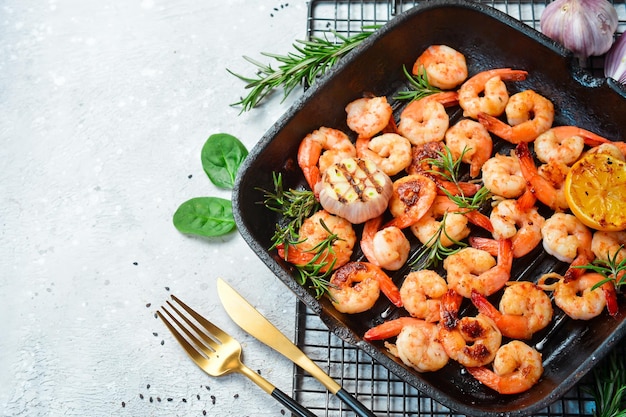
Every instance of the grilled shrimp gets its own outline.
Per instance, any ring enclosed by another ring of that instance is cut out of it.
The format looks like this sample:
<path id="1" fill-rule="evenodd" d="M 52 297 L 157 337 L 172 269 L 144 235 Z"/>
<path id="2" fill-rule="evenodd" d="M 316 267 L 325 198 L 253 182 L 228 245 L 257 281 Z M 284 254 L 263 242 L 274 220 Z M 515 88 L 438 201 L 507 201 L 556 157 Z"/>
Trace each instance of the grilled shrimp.
<path id="1" fill-rule="evenodd" d="M 486 296 L 490 295 L 501 289 L 510 278 L 510 273 L 513 259 L 510 239 L 500 239 L 497 262 L 489 252 L 470 247 L 464 248 L 458 252 L 447 257 L 443 262 L 443 266 L 446 271 L 449 288 L 469 299 L 473 289 Z"/>
<path id="2" fill-rule="evenodd" d="M 350 259 L 356 240 L 356 236 L 351 223 L 341 217 L 333 215 L 324 210 L 320 210 L 304 220 L 298 232 L 300 241 L 298 243 L 287 246 L 281 246 L 277 248 L 280 256 L 287 261 L 296 265 L 305 265 L 312 262 L 319 266 L 322 272 L 326 271 L 331 268 L 336 269 L 347 263 Z M 335 234 L 337 238 L 333 240 L 331 247 L 318 252 L 320 244 L 328 239 Z"/>
<path id="3" fill-rule="evenodd" d="M 346 134 L 339 130 L 325 127 L 320 128 L 306 135 L 299 147 L 297 159 L 300 167 L 312 191 L 316 192 L 316 187 L 321 180 L 322 173 L 333 164 L 338 162 L 345 158 L 356 156 L 356 149 L 354 145 Z"/>
<path id="4" fill-rule="evenodd" d="M 445 134 L 445 141 L 452 155 L 455 160 L 461 159 L 462 162 L 470 164 L 470 175 L 474 178 L 480 175 L 483 164 L 491 157 L 493 147 L 493 143 L 489 133 L 482 124 L 470 119 L 463 119 L 458 122 L 449 128 Z"/>
<path id="5" fill-rule="evenodd" d="M 368 261 L 384 269 L 391 270 L 398 270 L 405 264 L 408 258 L 410 249 L 410 243 L 404 234 L 398 227 L 392 226 L 380 229 L 382 222 L 382 215 L 367 221 L 364 226 L 363 231 L 362 238 L 360 242 L 361 248 Z"/>
<path id="6" fill-rule="evenodd" d="M 404 364 L 413 368 L 420 372 L 427 372 L 436 371 L 444 367 L 450 359 L 439 340 L 439 329 L 437 325 L 419 319 L 407 317 L 402 317 L 381 324 L 367 331 L 364 336 L 365 340 L 380 340 L 397 336 L 394 344 L 385 341 L 385 347 L 395 356 L 401 359 Z"/>
<path id="7" fill-rule="evenodd" d="M 399 290 L 388 275 L 383 272 L 378 266 L 365 262 L 349 262 L 334 272 L 330 280 L 329 291 L 333 305 L 338 311 L 351 314 L 363 312 L 373 307 L 379 297 L 380 291 L 382 291 L 388 299 L 398 307 L 402 306 Z"/>
<path id="8" fill-rule="evenodd" d="M 507 118 L 508 124 L 494 117 L 484 113 L 478 113 L 478 119 L 490 132 L 507 141 L 516 144 L 523 142 L 530 142 L 536 139 L 542 133 L 548 130 L 552 125 L 554 118 L 554 107 L 551 101 L 532 90 L 525 90 L 510 97 L 506 106 L 505 111 Z"/>
<path id="9" fill-rule="evenodd" d="M 404 307 L 411 316 L 422 319 L 428 322 L 437 322 L 440 318 L 441 299 L 448 290 L 447 282 L 436 272 L 432 270 L 425 269 L 417 271 L 412 271 L 406 277 L 400 288 L 400 293 Z"/>
<path id="10" fill-rule="evenodd" d="M 498 69 L 493 69 L 481 72 L 473 76 L 462 84 L 459 90 L 459 104 L 464 111 L 463 115 L 477 120 L 479 112 L 485 114 L 496 117 L 500 116 L 504 111 L 507 103 L 509 99 L 509 95 L 504 81 L 523 81 L 526 77 L 528 72 L 521 70 L 515 70 L 508 68 L 502 68 Z"/>
<path id="11" fill-rule="evenodd" d="M 542 355 L 537 350 L 518 340 L 514 340 L 500 347 L 495 356 L 493 364 L 493 371 L 485 367 L 467 367 L 468 372 L 485 385 L 501 394 L 517 394 L 528 390 L 538 382 L 543 373 Z"/>
<path id="12" fill-rule="evenodd" d="M 456 87 L 465 81 L 468 76 L 468 71 L 465 58 L 463 54 L 446 45 L 433 45 L 429 47 L 418 57 L 413 66 L 412 73 L 415 75 L 420 75 L 425 71 L 429 82 L 432 86 L 446 90 L 450 90 Z"/>
<path id="13" fill-rule="evenodd" d="M 405 137 L 414 145 L 418 145 L 430 142 L 443 140 L 445 133 L 449 126 L 449 116 L 444 107 L 458 104 L 458 96 L 456 92 L 444 92 L 427 96 L 421 99 L 410 102 L 400 114 L 400 120 L 397 127 L 399 134 Z"/>
<path id="14" fill-rule="evenodd" d="M 553 310 L 551 301 L 547 294 L 539 287 L 531 282 L 521 281 L 515 281 L 507 285 L 501 298 L 498 311 L 483 295 L 472 291 L 472 301 L 479 311 L 493 319 L 503 335 L 510 338 L 521 339 L 530 339 L 534 333 L 543 329 L 550 323 L 553 315 Z"/>
<path id="15" fill-rule="evenodd" d="M 350 129 L 357 133 L 359 137 L 371 138 L 372 137 L 387 127 L 392 117 L 392 108 L 385 96 L 379 97 L 366 97 L 357 99 L 349 103 L 345 108 L 347 115 L 347 124 Z"/>

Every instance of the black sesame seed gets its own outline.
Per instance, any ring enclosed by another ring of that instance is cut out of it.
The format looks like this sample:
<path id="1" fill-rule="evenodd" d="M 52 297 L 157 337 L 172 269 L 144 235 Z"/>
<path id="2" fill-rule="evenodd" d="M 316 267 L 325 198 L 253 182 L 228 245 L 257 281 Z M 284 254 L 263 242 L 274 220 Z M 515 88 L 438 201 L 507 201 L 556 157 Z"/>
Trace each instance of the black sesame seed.
<path id="1" fill-rule="evenodd" d="M 147 384 L 146 388 L 149 389 L 150 389 L 150 384 Z"/>
<path id="2" fill-rule="evenodd" d="M 205 387 L 207 391 L 210 391 L 210 388 L 207 384 Z"/>
<path id="3" fill-rule="evenodd" d="M 122 408 L 125 408 L 126 404 L 123 400 L 121 403 Z"/>
<path id="4" fill-rule="evenodd" d="M 160 397 L 156 397 L 156 399 L 159 403 L 160 402 L 162 401 Z"/>
<path id="5" fill-rule="evenodd" d="M 161 340 L 160 344 L 163 345 L 164 345 L 164 340 Z"/>
<path id="6" fill-rule="evenodd" d="M 139 397 L 140 399 L 144 399 L 143 393 L 142 395 L 140 392 Z"/>
<path id="7" fill-rule="evenodd" d="M 190 179 L 194 176 L 191 174 L 189 174 L 188 177 Z"/>
<path id="8" fill-rule="evenodd" d="M 217 404 L 216 403 L 216 397 L 214 395 L 210 395 L 212 396 L 210 397 L 213 405 Z"/>
<path id="9" fill-rule="evenodd" d="M 138 262 L 133 262 L 133 265 L 137 266 L 138 264 Z"/>
<path id="10" fill-rule="evenodd" d="M 239 394 L 237 393 L 235 394 L 234 395 L 235 400 L 236 399 L 239 398 Z"/>
<path id="11" fill-rule="evenodd" d="M 281 414 L 284 415 L 285 415 L 285 410 L 281 409 Z"/>
<path id="12" fill-rule="evenodd" d="M 146 306 L 148 309 L 151 305 L 151 303 L 147 303 Z"/>
<path id="13" fill-rule="evenodd" d="M 197 400 L 200 400 L 200 396 L 198 393 L 196 396 Z"/>
<path id="14" fill-rule="evenodd" d="M 188 401 L 184 398 L 182 398 L 182 402 L 186 403 Z"/>
<path id="15" fill-rule="evenodd" d="M 173 401 L 173 398 L 169 397 L 171 398 L 167 398 L 168 403 L 169 402 Z"/>
<path id="16" fill-rule="evenodd" d="M 170 291 L 170 287 L 168 286 L 166 286 L 165 289 L 166 291 Z"/>
<path id="17" fill-rule="evenodd" d="M 156 336 L 154 337 L 158 336 L 158 333 L 156 332 L 151 333 L 154 335 L 152 336 Z"/>
<path id="18" fill-rule="evenodd" d="M 203 410 L 203 415 L 206 416 L 207 414 L 206 410 Z"/>

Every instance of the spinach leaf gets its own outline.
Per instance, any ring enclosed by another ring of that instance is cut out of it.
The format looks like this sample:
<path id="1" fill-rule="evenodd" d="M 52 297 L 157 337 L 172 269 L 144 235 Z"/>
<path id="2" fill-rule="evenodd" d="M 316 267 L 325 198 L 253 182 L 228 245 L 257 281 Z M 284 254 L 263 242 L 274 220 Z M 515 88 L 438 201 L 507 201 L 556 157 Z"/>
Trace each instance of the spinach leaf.
<path id="1" fill-rule="evenodd" d="M 213 183 L 217 186 L 222 188 L 231 189 L 234 187 L 235 179 L 238 169 L 241 164 L 246 157 L 248 152 L 244 145 L 235 137 L 229 134 L 223 133 L 211 135 L 207 140 L 204 145 L 201 152 L 201 158 L 203 169 Z"/>
<path id="2" fill-rule="evenodd" d="M 173 219 L 174 226 L 182 233 L 198 235 L 208 237 L 213 237 L 226 234 L 234 230 L 236 226 L 232 211 L 232 204 L 230 200 L 216 197 L 197 197 L 189 200 L 181 204 L 174 214 Z"/>

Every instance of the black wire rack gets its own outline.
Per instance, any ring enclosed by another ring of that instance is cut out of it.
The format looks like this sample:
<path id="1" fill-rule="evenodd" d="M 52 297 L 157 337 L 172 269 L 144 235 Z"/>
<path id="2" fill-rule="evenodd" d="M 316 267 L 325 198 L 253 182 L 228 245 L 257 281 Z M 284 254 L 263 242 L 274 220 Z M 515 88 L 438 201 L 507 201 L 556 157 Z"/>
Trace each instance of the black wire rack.
<path id="1" fill-rule="evenodd" d="M 453 411 L 422 393 L 397 377 L 358 348 L 344 342 L 330 331 L 303 303 L 298 302 L 296 316 L 296 344 L 325 371 L 379 416 L 395 417 L 430 416 L 434 417 L 457 416 Z M 324 36 L 331 30 L 348 37 L 362 31 L 365 26 L 384 24 L 396 15 L 416 6 L 420 1 L 380 0 L 313 0 L 309 2 L 307 29 L 307 37 Z M 319 416 L 330 417 L 354 416 L 354 412 L 348 409 L 316 380 L 298 367 L 294 367 L 293 397 Z M 564 396 L 534 415 L 540 417 L 567 416 L 593 416 L 595 403 L 589 392 L 593 383 L 593 375 L 589 374 Z M 508 14 L 538 30 L 541 13 L 550 1 L 544 0 L 490 0 L 480 2 L 491 6 Z M 626 30 L 626 0 L 614 2 L 619 18 L 618 35 Z M 586 64 L 586 69 L 595 75 L 601 76 L 603 69 L 603 57 L 591 57 Z M 626 347 L 622 345 L 617 348 L 620 355 L 626 355 Z"/>

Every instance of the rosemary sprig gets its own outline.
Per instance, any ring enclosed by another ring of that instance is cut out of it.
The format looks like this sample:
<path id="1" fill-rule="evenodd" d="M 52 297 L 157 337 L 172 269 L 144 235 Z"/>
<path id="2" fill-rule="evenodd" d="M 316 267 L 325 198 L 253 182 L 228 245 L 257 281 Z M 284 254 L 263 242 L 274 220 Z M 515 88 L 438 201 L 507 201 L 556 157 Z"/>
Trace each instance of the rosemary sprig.
<path id="1" fill-rule="evenodd" d="M 626 417 L 626 359 L 622 356 L 614 349 L 605 360 L 593 369 L 594 385 L 584 388 L 589 394 L 593 396 L 596 403 L 596 408 L 594 411 L 594 417 Z"/>
<path id="2" fill-rule="evenodd" d="M 467 147 L 464 147 L 459 158 L 455 159 L 450 149 L 447 145 L 444 145 L 444 151 L 437 151 L 438 157 L 436 158 L 429 158 L 425 159 L 425 162 L 437 169 L 428 170 L 427 172 L 433 175 L 441 177 L 443 180 L 451 182 L 458 186 L 460 179 L 460 169 L 463 157 L 469 150 Z"/>
<path id="3" fill-rule="evenodd" d="M 292 46 L 296 50 L 285 55 L 270 53 L 261 53 L 261 55 L 274 59 L 279 65 L 275 68 L 269 64 L 265 64 L 244 55 L 245 60 L 257 67 L 257 72 L 255 77 L 244 76 L 227 69 L 228 72 L 247 83 L 245 88 L 250 90 L 248 94 L 232 105 L 242 107 L 242 112 L 250 110 L 256 106 L 275 89 L 282 87 L 283 91 L 283 100 L 298 86 L 313 85 L 317 78 L 325 73 L 336 64 L 338 60 L 356 47 L 378 29 L 380 25 L 363 26 L 363 31 L 351 36 L 344 36 L 332 29 L 322 37 L 313 36 L 310 40 L 298 40 Z M 328 33 L 333 34 L 336 40 L 329 39 Z"/>
<path id="4" fill-rule="evenodd" d="M 411 266 L 414 266 L 422 262 L 422 268 L 428 268 L 432 266 L 436 266 L 447 257 L 456 253 L 468 245 L 465 243 L 454 239 L 447 233 L 446 228 L 447 213 L 445 213 L 435 233 L 423 246 L 415 260 L 411 262 Z M 441 240 L 442 236 L 447 237 L 452 243 L 451 247 L 443 245 Z"/>
<path id="5" fill-rule="evenodd" d="M 489 190 L 486 187 L 482 186 L 474 195 L 470 196 L 465 196 L 464 194 L 454 195 L 448 191 L 444 189 L 443 190 L 450 199 L 461 209 L 460 213 L 466 213 L 469 211 L 479 210 L 486 201 L 490 198 L 491 194 Z"/>
<path id="6" fill-rule="evenodd" d="M 591 289 L 595 289 L 603 285 L 608 282 L 612 282 L 618 290 L 622 285 L 626 285 L 626 257 L 618 263 L 618 256 L 623 246 L 622 244 L 613 254 L 607 251 L 607 259 L 596 258 L 592 263 L 578 266 L 572 266 L 575 268 L 589 269 L 600 274 L 605 277 L 604 279 L 594 285 Z"/>
<path id="7" fill-rule="evenodd" d="M 404 64 L 403 67 L 403 71 L 409 82 L 410 89 L 406 91 L 402 91 L 397 93 L 394 99 L 399 100 L 417 100 L 433 94 L 442 92 L 443 91 L 433 86 L 429 83 L 426 71 L 421 71 L 416 75 L 411 74 Z"/>

